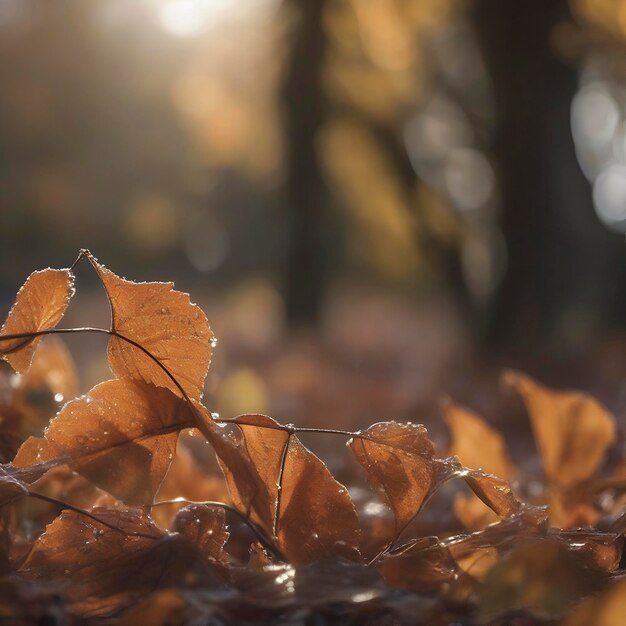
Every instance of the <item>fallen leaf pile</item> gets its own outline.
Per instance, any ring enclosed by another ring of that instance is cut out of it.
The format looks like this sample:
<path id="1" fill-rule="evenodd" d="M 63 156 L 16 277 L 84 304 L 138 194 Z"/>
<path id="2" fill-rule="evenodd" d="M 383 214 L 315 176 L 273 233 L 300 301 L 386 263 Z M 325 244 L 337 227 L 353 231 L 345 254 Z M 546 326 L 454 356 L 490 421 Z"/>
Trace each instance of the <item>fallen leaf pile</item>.
<path id="1" fill-rule="evenodd" d="M 35 271 L 25 282 L 0 332 L 0 353 L 6 362 L 0 378 L 0 624 L 117 625 L 266 624 L 333 624 L 516 625 L 545 624 L 621 626 L 626 600 L 621 547 L 626 526 L 626 469 L 619 430 L 612 415 L 591 396 L 548 389 L 519 372 L 506 372 L 502 380 L 526 405 L 543 471 L 542 480 L 511 458 L 505 437 L 478 415 L 449 401 L 440 409 L 451 436 L 447 451 L 436 448 L 423 425 L 384 420 L 358 432 L 283 425 L 265 415 L 249 414 L 219 419 L 202 404 L 202 393 L 215 342 L 205 314 L 170 283 L 137 283 L 118 277 L 84 250 L 78 257 L 91 263 L 107 293 L 111 311 L 110 328 L 57 328 L 73 295 L 73 269 Z M 72 361 L 59 336 L 86 332 L 108 335 L 108 363 L 114 376 L 79 398 Z M 344 438 L 347 446 L 341 478 L 302 443 L 310 435 Z M 224 478 L 207 469 L 194 452 L 204 440 Z"/>

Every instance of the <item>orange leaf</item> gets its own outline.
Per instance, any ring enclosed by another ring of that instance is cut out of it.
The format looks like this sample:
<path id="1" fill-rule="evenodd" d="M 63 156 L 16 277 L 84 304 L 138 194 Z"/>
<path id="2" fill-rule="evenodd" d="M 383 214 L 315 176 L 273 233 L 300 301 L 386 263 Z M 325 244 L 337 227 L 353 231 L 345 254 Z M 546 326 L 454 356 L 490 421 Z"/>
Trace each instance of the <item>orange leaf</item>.
<path id="1" fill-rule="evenodd" d="M 347 489 L 335 480 L 325 464 L 316 456 L 301 444 L 297 437 L 292 436 L 289 441 L 282 482 L 282 496 L 280 504 L 278 537 L 279 545 L 288 558 L 294 563 L 318 560 L 337 553 L 353 558 L 358 554 L 359 528 L 357 513 Z"/>
<path id="2" fill-rule="evenodd" d="M 197 305 L 191 303 L 188 294 L 173 290 L 173 283 L 149 282 L 132 282 L 119 277 L 98 263 L 93 257 L 89 257 L 105 287 L 111 307 L 113 330 L 140 345 L 162 363 L 191 398 L 197 400 L 201 398 L 205 379 L 211 359 L 214 337 L 204 313 Z M 139 348 L 113 335 L 109 340 L 108 355 L 109 365 L 116 376 L 137 379 L 167 388 L 180 396 L 180 389 L 160 366 Z"/>
<path id="3" fill-rule="evenodd" d="M 75 610 L 84 616 L 106 614 L 128 606 L 156 589 L 201 583 L 217 585 L 219 581 L 212 567 L 186 539 L 178 535 L 170 536 L 164 535 L 149 518 L 137 511 L 97 509 L 90 511 L 98 520 L 70 511 L 65 511 L 48 526 L 45 533 L 36 541 L 28 558 L 19 571 L 21 577 L 37 581 L 43 579 L 63 593 L 64 600 Z"/>
<path id="4" fill-rule="evenodd" d="M 598 402 L 586 394 L 570 391 L 562 392 L 550 390 L 522 374 L 515 372 L 505 372 L 504 382 L 516 389 L 523 399 L 529 414 L 534 434 L 549 482 L 561 488 L 569 488 L 591 477 L 599 468 L 609 447 L 616 441 L 616 427 L 612 415 Z"/>
<path id="5" fill-rule="evenodd" d="M 37 332 L 54 328 L 63 316 L 74 292 L 73 285 L 73 274 L 67 269 L 47 269 L 31 273 L 17 295 L 15 302 L 0 332 L 0 337 L 6 335 Z M 25 373 L 30 365 L 40 337 L 0 341 L 0 353 L 18 373 Z"/>
<path id="6" fill-rule="evenodd" d="M 451 466 L 436 458 L 433 445 L 423 425 L 403 424 L 395 422 L 382 422 L 373 425 L 363 432 L 361 437 L 355 437 L 348 442 L 359 462 L 363 467 L 370 484 L 384 493 L 394 514 L 396 522 L 396 534 L 402 531 L 417 513 L 428 498 L 452 473 Z"/>
<path id="7" fill-rule="evenodd" d="M 283 438 L 282 443 L 276 442 L 275 448 L 271 449 L 267 446 L 267 457 L 253 459 L 247 447 L 247 440 L 242 436 L 238 437 L 224 430 L 213 421 L 204 407 L 196 405 L 204 419 L 208 438 L 214 449 L 225 477 L 233 505 L 248 516 L 270 536 L 272 535 L 277 488 L 277 479 L 282 451 L 287 434 L 280 430 L 258 429 L 258 437 L 272 437 L 272 432 Z M 246 416 L 252 421 L 258 419 L 260 423 L 277 423 L 265 416 Z M 253 440 L 255 431 L 247 430 L 248 436 Z M 272 468 L 273 474 L 268 474 L 268 468 Z M 254 443 L 249 448 L 254 451 Z M 241 436 L 244 431 L 239 431 Z"/>
<path id="8" fill-rule="evenodd" d="M 73 469 L 123 501 L 135 504 L 151 503 L 174 455 L 178 431 L 192 425 L 193 416 L 189 404 L 169 391 L 137 381 L 119 379 L 104 382 L 93 388 L 87 395 L 68 403 L 51 422 L 43 439 L 31 438 L 22 445 L 14 461 L 14 466 L 23 467 L 54 460 L 58 464 L 67 464 Z"/>
<path id="9" fill-rule="evenodd" d="M 211 560 L 218 562 L 223 560 L 223 547 L 230 536 L 225 527 L 225 511 L 221 508 L 198 504 L 191 504 L 178 511 L 174 519 L 172 529 L 188 538 L 192 544 L 196 545 L 205 556 Z"/>
<path id="10" fill-rule="evenodd" d="M 492 428 L 478 415 L 451 402 L 446 402 L 442 407 L 443 415 L 451 433 L 451 442 L 448 454 L 452 456 L 458 456 L 464 466 L 475 469 L 480 469 L 505 479 L 510 479 L 513 472 L 513 465 L 508 455 L 504 440 L 501 434 Z"/>
<path id="11" fill-rule="evenodd" d="M 461 475 L 477 497 L 500 517 L 509 517 L 521 511 L 523 506 L 515 497 L 512 492 L 510 484 L 506 481 L 495 476 L 477 470 L 461 472 Z"/>
<path id="12" fill-rule="evenodd" d="M 279 424 L 267 415 L 241 415 L 235 420 L 244 437 L 246 451 L 257 475 L 267 493 L 268 508 L 261 513 L 257 521 L 271 536 L 273 533 L 274 519 L 278 494 L 278 480 L 280 472 L 281 463 L 289 437 L 289 433 L 282 429 L 276 428 Z M 235 492 L 238 488 L 234 484 Z"/>
<path id="13" fill-rule="evenodd" d="M 225 473 L 233 502 L 239 509 L 249 513 L 253 521 L 263 527 L 269 535 L 273 534 L 274 517 L 277 516 L 277 531 L 278 546 L 293 563 L 316 560 L 338 552 L 347 556 L 356 554 L 359 530 L 357 514 L 346 488 L 334 479 L 322 461 L 300 443 L 295 435 L 290 435 L 271 418 L 261 415 L 242 415 L 235 420 L 243 435 L 243 443 L 227 437 L 216 438 L 213 444 Z M 278 487 L 283 459 L 282 485 L 279 510 L 277 514 Z"/>

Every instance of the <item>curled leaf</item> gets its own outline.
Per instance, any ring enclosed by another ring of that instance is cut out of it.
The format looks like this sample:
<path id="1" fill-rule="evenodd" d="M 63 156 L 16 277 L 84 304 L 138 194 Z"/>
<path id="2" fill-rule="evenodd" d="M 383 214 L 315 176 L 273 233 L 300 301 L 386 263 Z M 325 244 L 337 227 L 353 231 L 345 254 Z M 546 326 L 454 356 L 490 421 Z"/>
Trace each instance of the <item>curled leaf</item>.
<path id="1" fill-rule="evenodd" d="M 192 425 L 194 418 L 188 403 L 168 390 L 138 381 L 119 379 L 104 382 L 93 388 L 87 395 L 68 403 L 51 422 L 43 438 L 31 438 L 22 445 L 14 461 L 16 467 L 36 466 L 51 461 L 67 465 L 119 499 L 132 504 L 151 503 L 175 453 L 178 430 Z"/>
<path id="2" fill-rule="evenodd" d="M 173 283 L 149 282 L 134 282 L 121 278 L 97 262 L 93 257 L 89 257 L 105 288 L 110 302 L 112 318 L 112 330 L 140 345 L 163 364 L 190 398 L 199 400 L 202 395 L 205 379 L 211 359 L 214 337 L 205 315 L 201 309 L 190 301 L 188 294 L 173 290 Z M 108 353 L 109 365 L 116 376 L 133 378 L 167 388 L 177 394 L 182 393 L 169 375 L 142 349 L 113 335 L 109 340 Z"/>
<path id="3" fill-rule="evenodd" d="M 358 555 L 359 527 L 357 514 L 347 489 L 335 480 L 325 464 L 316 456 L 301 444 L 297 437 L 293 436 L 289 440 L 285 463 L 282 484 L 282 497 L 280 503 L 278 538 L 280 547 L 292 562 L 296 563 L 322 559 L 333 554 L 341 553 L 352 558 Z"/>
<path id="4" fill-rule="evenodd" d="M 536 442 L 544 465 L 546 476 L 551 484 L 560 488 L 569 488 L 591 477 L 599 468 L 608 449 L 616 441 L 616 426 L 612 415 L 601 404 L 591 397 L 582 393 L 569 391 L 565 392 L 553 391 L 534 381 L 529 377 L 517 372 L 505 372 L 504 383 L 516 389 L 523 399 L 529 414 Z"/>
<path id="5" fill-rule="evenodd" d="M 515 497 L 512 492 L 510 484 L 505 480 L 493 475 L 476 470 L 472 471 L 466 471 L 462 473 L 463 478 L 477 497 L 501 518 L 508 517 L 520 512 L 523 505 Z"/>
<path id="6" fill-rule="evenodd" d="M 252 508 L 259 512 L 257 521 L 271 536 L 274 531 L 276 511 L 276 504 L 278 497 L 278 482 L 283 458 L 287 453 L 286 447 L 290 438 L 289 433 L 284 429 L 279 428 L 279 424 L 269 416 L 250 414 L 240 416 L 235 420 L 243 435 L 245 449 L 256 474 L 262 486 L 259 488 L 267 494 L 267 498 L 259 499 L 265 502 L 264 507 L 256 506 Z M 241 496 L 238 485 L 242 481 L 234 481 L 230 479 L 229 484 L 229 489 L 233 498 L 241 502 Z"/>
<path id="7" fill-rule="evenodd" d="M 211 560 L 219 562 L 223 559 L 223 548 L 229 536 L 225 526 L 225 514 L 222 508 L 198 504 L 191 504 L 178 511 L 173 522 L 172 530 L 185 536 L 190 542 L 198 547 L 201 553 Z"/>
<path id="8" fill-rule="evenodd" d="M 242 434 L 242 441 L 224 436 L 217 430 L 213 444 L 225 473 L 233 502 L 240 510 L 250 512 L 250 517 L 271 535 L 276 528 L 278 545 L 287 557 L 295 563 L 317 560 L 336 553 L 355 556 L 357 550 L 359 530 L 356 511 L 346 488 L 335 480 L 322 461 L 300 443 L 296 436 L 292 435 L 270 418 L 262 415 L 243 415 L 234 420 Z"/>
<path id="9" fill-rule="evenodd" d="M 251 456 L 243 436 L 244 432 L 240 431 L 239 436 L 228 432 L 215 423 L 204 407 L 197 406 L 201 413 L 210 442 L 214 449 L 225 477 L 233 505 L 239 510 L 249 516 L 251 520 L 262 528 L 268 536 L 273 535 L 274 517 L 277 489 L 277 479 L 282 451 L 287 434 L 279 430 L 259 429 L 258 437 L 282 432 L 283 442 L 277 442 L 276 448 L 268 450 L 265 458 L 255 460 Z M 272 419 L 264 416 L 245 416 L 250 418 L 275 423 Z M 248 431 L 248 435 L 253 437 L 255 430 Z M 268 473 L 268 468 L 273 468 L 274 474 Z"/>
<path id="10" fill-rule="evenodd" d="M 30 365 L 40 337 L 6 340 L 1 340 L 2 336 L 27 333 L 33 333 L 54 328 L 65 313 L 73 292 L 73 274 L 67 269 L 47 269 L 32 273 L 18 292 L 15 302 L 0 332 L 0 353 L 18 373 L 25 373 Z"/>
<path id="11" fill-rule="evenodd" d="M 367 478 L 371 485 L 384 493 L 394 514 L 396 523 L 396 534 L 402 531 L 421 508 L 430 495 L 448 478 L 452 475 L 452 468 L 443 461 L 436 459 L 433 445 L 423 425 L 403 424 L 395 422 L 381 422 L 370 427 L 359 436 L 350 440 L 348 444 L 365 471 Z"/>

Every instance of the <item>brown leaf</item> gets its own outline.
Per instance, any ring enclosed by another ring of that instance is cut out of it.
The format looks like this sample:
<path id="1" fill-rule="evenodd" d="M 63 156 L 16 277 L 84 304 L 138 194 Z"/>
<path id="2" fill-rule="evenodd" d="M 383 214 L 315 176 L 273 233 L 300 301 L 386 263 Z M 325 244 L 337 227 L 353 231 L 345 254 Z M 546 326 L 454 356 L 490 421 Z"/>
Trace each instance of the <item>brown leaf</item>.
<path id="1" fill-rule="evenodd" d="M 267 458 L 259 459 L 259 468 L 251 457 L 241 430 L 236 435 L 227 431 L 216 424 L 204 407 L 197 405 L 198 410 L 202 416 L 209 440 L 214 449 L 225 477 L 233 505 L 248 516 L 270 536 L 273 534 L 273 525 L 276 497 L 276 480 L 266 482 L 267 474 L 267 467 L 278 468 L 276 459 L 280 457 L 284 443 L 268 453 Z M 258 417 L 259 421 L 276 423 L 267 416 L 247 416 L 252 420 Z M 272 432 L 282 433 L 285 438 L 284 431 L 268 431 L 270 437 Z M 259 429 L 259 438 L 267 430 Z M 254 431 L 247 433 L 252 435 Z"/>
<path id="2" fill-rule="evenodd" d="M 296 436 L 278 428 L 278 423 L 264 415 L 243 415 L 234 420 L 242 432 L 243 442 L 228 437 L 218 428 L 213 444 L 224 470 L 233 502 L 241 511 L 250 512 L 250 517 L 270 535 L 273 531 L 281 464 L 284 455 L 280 507 L 277 517 L 277 531 L 278 546 L 293 563 L 316 560 L 337 552 L 354 556 L 358 543 L 358 520 L 355 508 L 345 487 L 334 479 L 322 461 L 300 443 Z"/>
<path id="3" fill-rule="evenodd" d="M 230 536 L 225 527 L 225 513 L 222 508 L 209 506 L 201 504 L 191 504 L 178 511 L 173 521 L 172 530 L 183 535 L 193 544 L 197 546 L 202 554 L 212 561 L 220 562 L 224 560 L 223 547 Z"/>
<path id="4" fill-rule="evenodd" d="M 448 454 L 452 456 L 457 456 L 464 466 L 475 469 L 480 469 L 505 479 L 510 479 L 513 473 L 513 465 L 508 455 L 502 435 L 491 427 L 478 415 L 466 409 L 447 401 L 442 407 L 443 415 L 451 433 L 451 442 Z"/>
<path id="5" fill-rule="evenodd" d="M 436 459 L 433 445 L 423 425 L 403 424 L 395 422 L 382 422 L 373 425 L 363 432 L 361 437 L 355 437 L 348 442 L 359 462 L 363 467 L 370 484 L 384 493 L 394 513 L 396 524 L 396 534 L 402 531 L 417 513 L 428 498 L 453 472 L 446 463 Z"/>
<path id="6" fill-rule="evenodd" d="M 394 586 L 423 593 L 436 590 L 443 584 L 454 580 L 458 568 L 456 563 L 446 547 L 441 544 L 437 537 L 422 537 L 405 546 L 391 552 L 384 557 L 380 566 L 380 570 L 387 582 Z"/>
<path id="7" fill-rule="evenodd" d="M 274 519 L 276 510 L 276 502 L 278 494 L 278 481 L 281 463 L 290 434 L 284 430 L 278 428 L 278 423 L 267 415 L 241 415 L 235 420 L 243 435 L 247 454 L 262 485 L 261 489 L 266 495 L 260 500 L 268 504 L 262 508 L 258 506 L 252 507 L 253 519 L 263 527 L 270 536 L 273 534 Z M 232 480 L 227 481 L 234 502 L 243 503 L 237 482 Z M 258 514 L 257 518 L 254 513 Z"/>
<path id="8" fill-rule="evenodd" d="M 147 282 L 136 283 L 119 277 L 90 257 L 93 264 L 106 290 L 111 306 L 113 330 L 140 345 L 162 363 L 191 398 L 199 400 L 202 395 L 205 379 L 211 359 L 214 337 L 204 313 L 197 305 L 191 303 L 188 294 L 173 290 L 173 283 Z M 113 335 L 109 340 L 108 355 L 109 365 L 116 376 L 137 379 L 167 388 L 180 395 L 180 390 L 168 375 L 142 350 Z"/>
<path id="9" fill-rule="evenodd" d="M 509 517 L 521 511 L 523 506 L 515 497 L 512 492 L 510 484 L 507 481 L 495 476 L 476 470 L 471 471 L 465 471 L 461 473 L 464 479 L 477 497 L 500 517 L 503 518 Z"/>
<path id="10" fill-rule="evenodd" d="M 6 335 L 37 332 L 54 328 L 63 316 L 74 292 L 73 285 L 73 274 L 68 269 L 47 269 L 31 273 L 17 295 L 15 302 L 0 332 L 0 337 Z M 0 340 L 0 353 L 19 374 L 28 370 L 40 337 L 29 339 L 16 339 L 4 341 Z"/>
<path id="11" fill-rule="evenodd" d="M 30 369 L 24 375 L 13 375 L 10 386 L 11 392 L 5 403 L 0 404 L 3 419 L 0 422 L 0 431 L 5 437 L 5 441 L 12 442 L 12 446 L 7 445 L 4 454 L 9 460 L 14 457 L 18 447 L 28 436 L 40 436 L 50 420 L 56 413 L 65 400 L 75 397 L 78 392 L 78 383 L 73 361 L 64 343 L 58 337 L 44 337 L 33 357 Z"/>
<path id="12" fill-rule="evenodd" d="M 316 456 L 301 444 L 297 437 L 292 436 L 289 441 L 282 482 L 282 496 L 280 504 L 278 537 L 279 545 L 287 557 L 294 563 L 318 560 L 337 553 L 353 558 L 358 555 L 359 535 L 359 527 L 357 514 L 347 489 L 335 480 L 325 464 Z"/>
<path id="13" fill-rule="evenodd" d="M 516 389 L 523 399 L 529 414 L 534 434 L 544 466 L 546 475 L 550 483 L 561 488 L 569 488 L 591 477 L 599 468 L 609 447 L 616 441 L 616 427 L 612 415 L 596 400 L 585 394 L 571 391 L 561 392 L 551 390 L 518 372 L 505 372 L 504 383 Z"/>
<path id="14" fill-rule="evenodd" d="M 45 533 L 36 541 L 30 555 L 19 571 L 21 577 L 31 580 L 45 580 L 55 585 L 73 609 L 82 615 L 100 615 L 117 611 L 156 589 L 197 584 L 218 585 L 218 579 L 210 565 L 187 540 L 179 535 L 169 536 L 163 534 L 148 517 L 136 511 L 95 509 L 91 513 L 102 522 L 71 511 L 65 511 L 48 526 Z"/>
<path id="15" fill-rule="evenodd" d="M 194 417 L 188 403 L 168 390 L 138 381 L 119 379 L 104 382 L 93 388 L 87 395 L 68 403 L 51 422 L 43 439 L 28 439 L 20 449 L 14 461 L 16 467 L 35 466 L 39 463 L 56 460 L 57 464 L 65 463 L 100 487 L 127 503 L 136 504 L 151 503 L 174 455 L 178 430 L 192 425 Z"/>
<path id="16" fill-rule="evenodd" d="M 196 461 L 192 454 L 179 438 L 177 445 L 177 451 L 166 475 L 162 482 L 156 495 L 156 500 L 160 502 L 182 498 L 193 501 L 219 501 L 229 503 L 228 491 L 221 474 L 209 472 Z M 184 501 L 170 504 L 162 504 L 152 510 L 152 515 L 156 522 L 164 527 L 170 527 L 176 512 L 184 506 Z"/>

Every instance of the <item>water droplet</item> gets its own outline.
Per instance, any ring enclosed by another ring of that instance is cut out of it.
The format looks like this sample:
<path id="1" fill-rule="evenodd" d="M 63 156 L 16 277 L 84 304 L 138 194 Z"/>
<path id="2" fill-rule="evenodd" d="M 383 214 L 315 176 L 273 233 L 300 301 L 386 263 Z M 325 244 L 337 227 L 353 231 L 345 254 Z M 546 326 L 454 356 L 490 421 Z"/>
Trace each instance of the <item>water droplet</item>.
<path id="1" fill-rule="evenodd" d="M 59 403 L 63 402 L 64 398 L 64 395 L 61 393 L 56 393 L 54 396 L 54 398 L 55 402 Z"/>
<path id="2" fill-rule="evenodd" d="M 216 347 L 218 343 L 218 339 L 214 336 L 212 336 L 209 343 L 210 343 L 211 348 L 215 348 Z"/>

